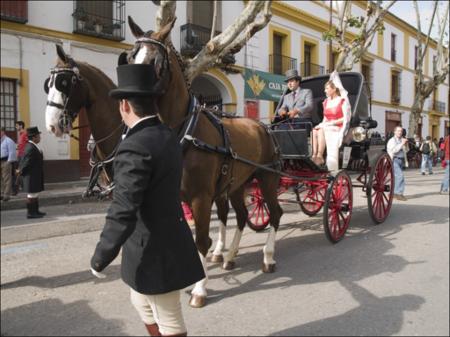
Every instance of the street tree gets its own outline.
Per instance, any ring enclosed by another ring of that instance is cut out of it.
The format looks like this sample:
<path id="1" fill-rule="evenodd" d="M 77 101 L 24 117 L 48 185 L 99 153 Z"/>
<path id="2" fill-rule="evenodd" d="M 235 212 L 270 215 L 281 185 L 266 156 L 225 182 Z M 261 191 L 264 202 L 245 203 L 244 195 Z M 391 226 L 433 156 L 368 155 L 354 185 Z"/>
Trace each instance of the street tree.
<path id="1" fill-rule="evenodd" d="M 449 73 L 448 35 L 448 27 L 449 3 L 446 2 L 444 11 L 438 10 L 439 2 L 435 0 L 433 6 L 433 10 L 428 29 L 427 35 L 422 34 L 421 21 L 421 17 L 417 2 L 416 0 L 413 3 L 416 14 L 417 26 L 417 62 L 415 70 L 415 92 L 414 99 L 409 120 L 408 135 L 411 137 L 418 133 L 418 127 L 425 101 L 438 86 L 444 82 Z M 437 52 L 436 56 L 433 60 L 433 72 L 431 78 L 426 78 L 424 74 L 424 64 L 429 47 L 431 37 L 431 33 L 435 23 L 435 18 L 437 21 Z"/>
<path id="2" fill-rule="evenodd" d="M 331 1 L 330 11 L 331 11 L 333 2 L 335 2 L 337 9 L 337 23 L 328 31 L 323 34 L 323 39 L 332 42 L 337 46 L 338 56 L 334 69 L 338 71 L 347 71 L 352 69 L 354 64 L 359 62 L 364 55 L 371 44 L 375 35 L 384 31 L 383 21 L 388 11 L 396 2 L 395 0 L 389 2 L 383 9 L 382 5 L 383 1 L 367 1 L 367 4 L 364 16 L 354 16 L 351 11 L 352 1 Z M 354 37 L 350 38 L 348 32 L 350 28 L 355 28 L 357 31 Z"/>
<path id="3" fill-rule="evenodd" d="M 200 51 L 200 52 L 191 59 L 185 60 L 185 76 L 190 83 L 196 77 L 210 68 L 223 63 L 222 59 L 227 55 L 238 53 L 248 40 L 267 25 L 272 16 L 270 8 L 271 6 L 271 1 L 247 1 L 246 6 L 244 9 L 231 25 L 224 29 L 222 33 L 214 36 L 217 3 L 214 4 L 215 12 L 212 19 L 213 20 L 211 38 Z M 156 30 L 158 30 L 166 24 L 175 18 L 176 5 L 176 1 L 154 1 L 159 7 L 156 16 Z"/>

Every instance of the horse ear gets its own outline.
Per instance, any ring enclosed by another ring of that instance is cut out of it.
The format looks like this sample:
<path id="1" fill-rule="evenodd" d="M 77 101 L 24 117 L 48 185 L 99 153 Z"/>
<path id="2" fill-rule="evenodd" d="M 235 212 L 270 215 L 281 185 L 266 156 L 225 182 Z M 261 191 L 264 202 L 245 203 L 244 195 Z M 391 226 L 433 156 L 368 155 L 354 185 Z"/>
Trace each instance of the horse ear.
<path id="1" fill-rule="evenodd" d="M 176 20 L 176 17 L 175 17 L 170 21 L 158 32 L 153 37 L 159 41 L 164 42 L 170 33 L 173 27 Z"/>
<path id="2" fill-rule="evenodd" d="M 128 16 L 128 23 L 130 27 L 131 31 L 135 38 L 139 38 L 143 36 L 144 35 L 144 31 L 137 25 L 131 17 L 132 16 Z"/>
<path id="3" fill-rule="evenodd" d="M 63 49 L 62 46 L 57 44 L 56 46 L 57 54 L 61 61 L 65 62 L 63 63 L 68 63 L 68 58 Z"/>
<path id="4" fill-rule="evenodd" d="M 125 51 L 121 53 L 118 60 L 118 66 L 125 65 L 123 64 L 128 64 L 127 55 L 127 51 L 126 53 Z"/>

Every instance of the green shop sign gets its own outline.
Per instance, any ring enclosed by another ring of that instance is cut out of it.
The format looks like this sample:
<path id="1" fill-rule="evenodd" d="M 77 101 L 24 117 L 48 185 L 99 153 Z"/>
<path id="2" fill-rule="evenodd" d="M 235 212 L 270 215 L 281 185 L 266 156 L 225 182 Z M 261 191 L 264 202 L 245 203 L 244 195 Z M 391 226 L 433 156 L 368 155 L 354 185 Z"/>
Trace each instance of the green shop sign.
<path id="1" fill-rule="evenodd" d="M 278 102 L 283 92 L 287 86 L 284 81 L 285 77 L 284 76 L 260 71 L 253 70 L 246 68 L 244 73 L 245 87 L 244 97 L 246 98 L 260 100 L 266 100 Z"/>

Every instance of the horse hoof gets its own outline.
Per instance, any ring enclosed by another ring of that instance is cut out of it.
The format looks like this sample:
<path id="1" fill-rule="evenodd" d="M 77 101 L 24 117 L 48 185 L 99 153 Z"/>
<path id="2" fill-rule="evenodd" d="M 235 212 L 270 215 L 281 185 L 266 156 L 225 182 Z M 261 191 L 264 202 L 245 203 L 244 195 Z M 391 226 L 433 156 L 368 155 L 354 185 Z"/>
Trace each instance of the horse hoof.
<path id="1" fill-rule="evenodd" d="M 224 261 L 223 256 L 222 254 L 218 255 L 214 255 L 214 253 L 211 257 L 211 262 L 214 263 L 223 263 Z"/>
<path id="2" fill-rule="evenodd" d="M 275 271 L 275 266 L 277 265 L 273 264 L 265 264 L 264 262 L 262 269 L 263 272 L 266 273 L 274 273 Z"/>
<path id="3" fill-rule="evenodd" d="M 235 262 L 233 261 L 228 261 L 223 264 L 223 269 L 228 270 L 233 270 L 235 267 Z"/>
<path id="4" fill-rule="evenodd" d="M 206 302 L 206 296 L 194 295 L 195 294 L 191 295 L 191 298 L 189 302 L 189 305 L 194 308 L 201 308 L 205 306 Z"/>

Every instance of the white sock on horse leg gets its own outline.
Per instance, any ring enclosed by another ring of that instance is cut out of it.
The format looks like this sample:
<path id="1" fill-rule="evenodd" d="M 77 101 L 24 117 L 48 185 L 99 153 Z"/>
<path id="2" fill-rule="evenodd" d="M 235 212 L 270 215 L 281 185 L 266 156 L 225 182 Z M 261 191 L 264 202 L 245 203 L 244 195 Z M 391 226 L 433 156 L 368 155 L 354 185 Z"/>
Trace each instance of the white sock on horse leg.
<path id="1" fill-rule="evenodd" d="M 199 252 L 200 259 L 203 267 L 204 268 L 204 272 L 206 276 L 205 278 L 197 282 L 191 292 L 192 295 L 202 296 L 206 297 L 207 296 L 206 285 L 208 281 L 207 267 L 206 262 L 206 257 L 205 257 Z"/>
<path id="2" fill-rule="evenodd" d="M 213 252 L 213 255 L 222 255 L 225 246 L 226 240 L 226 226 L 221 222 L 220 221 L 219 230 L 219 237 L 215 248 Z"/>
<path id="3" fill-rule="evenodd" d="M 235 234 L 226 259 L 225 258 L 225 262 L 228 262 L 233 261 L 238 251 L 239 246 L 241 239 L 243 231 L 244 230 L 240 231 L 238 227 L 235 232 Z"/>
<path id="4" fill-rule="evenodd" d="M 273 258 L 275 246 L 275 242 L 276 232 L 274 228 L 275 227 L 270 227 L 270 231 L 267 239 L 266 244 L 263 249 L 264 257 L 264 261 L 263 259 L 264 264 L 269 265 L 274 264 L 276 263 L 274 259 Z"/>

